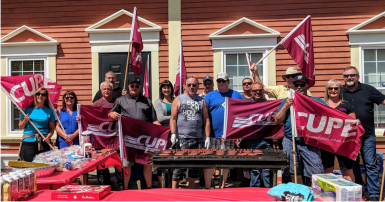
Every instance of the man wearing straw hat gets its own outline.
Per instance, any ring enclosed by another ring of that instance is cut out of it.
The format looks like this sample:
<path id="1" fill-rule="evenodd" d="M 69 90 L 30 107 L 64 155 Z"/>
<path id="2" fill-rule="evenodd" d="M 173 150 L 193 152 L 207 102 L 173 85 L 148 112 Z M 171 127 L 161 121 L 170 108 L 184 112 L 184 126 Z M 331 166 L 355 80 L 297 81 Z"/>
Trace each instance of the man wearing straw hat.
<path id="1" fill-rule="evenodd" d="M 264 93 L 268 95 L 269 97 L 270 98 L 283 99 L 288 97 L 288 91 L 291 89 L 296 89 L 293 84 L 294 78 L 299 75 L 302 75 L 302 73 L 298 71 L 295 67 L 288 67 L 286 71 L 286 74 L 282 75 L 282 80 L 286 81 L 286 85 L 270 86 L 265 85 L 264 88 Z M 251 68 L 251 70 L 254 74 L 255 76 L 254 80 L 257 81 L 261 81 L 258 73 L 258 69 L 254 63 Z M 309 92 L 308 90 L 306 95 L 311 96 L 310 90 Z"/>
<path id="2" fill-rule="evenodd" d="M 321 158 L 321 153 L 319 148 L 309 145 L 305 143 L 303 137 L 295 137 L 296 161 L 297 175 L 298 183 L 303 184 L 302 176 L 306 177 L 311 178 L 313 174 L 320 174 L 324 172 L 323 166 Z M 284 136 L 282 144 L 283 144 L 283 150 L 287 152 L 290 156 L 290 174 L 294 183 L 294 171 L 293 152 L 292 154 L 293 148 L 292 133 L 291 120 L 290 107 L 293 103 L 293 98 L 287 98 L 282 101 L 280 106 L 277 111 L 278 111 L 274 118 L 277 124 L 284 123 Z M 309 88 L 307 76 L 299 75 L 294 78 L 293 84 L 297 92 L 306 95 Z M 320 102 L 326 105 L 326 104 L 321 98 L 317 97 L 311 97 L 311 98 Z M 306 181 L 310 183 L 310 180 Z M 309 186 L 311 185 L 307 184 Z"/>

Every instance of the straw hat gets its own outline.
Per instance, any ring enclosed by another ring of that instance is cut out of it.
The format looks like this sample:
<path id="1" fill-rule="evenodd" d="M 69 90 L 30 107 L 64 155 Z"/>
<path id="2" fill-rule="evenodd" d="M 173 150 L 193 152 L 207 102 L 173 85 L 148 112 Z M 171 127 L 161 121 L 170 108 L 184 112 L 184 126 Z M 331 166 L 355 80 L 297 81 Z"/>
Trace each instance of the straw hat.
<path id="1" fill-rule="evenodd" d="M 286 74 L 282 75 L 283 80 L 286 81 L 286 75 L 301 74 L 302 74 L 301 72 L 297 71 L 298 70 L 294 67 L 288 67 L 287 71 L 286 69 Z"/>

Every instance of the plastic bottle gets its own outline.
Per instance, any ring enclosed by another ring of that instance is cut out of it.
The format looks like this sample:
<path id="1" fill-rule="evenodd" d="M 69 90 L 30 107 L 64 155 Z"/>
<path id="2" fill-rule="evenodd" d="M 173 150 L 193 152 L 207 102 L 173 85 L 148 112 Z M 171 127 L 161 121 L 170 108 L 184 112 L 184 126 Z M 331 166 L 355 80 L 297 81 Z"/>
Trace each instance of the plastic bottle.
<path id="1" fill-rule="evenodd" d="M 84 145 L 84 150 L 83 154 L 84 152 L 84 157 L 87 158 L 91 158 L 92 156 L 92 145 L 93 144 L 89 143 L 89 139 L 86 139 L 86 143 Z"/>

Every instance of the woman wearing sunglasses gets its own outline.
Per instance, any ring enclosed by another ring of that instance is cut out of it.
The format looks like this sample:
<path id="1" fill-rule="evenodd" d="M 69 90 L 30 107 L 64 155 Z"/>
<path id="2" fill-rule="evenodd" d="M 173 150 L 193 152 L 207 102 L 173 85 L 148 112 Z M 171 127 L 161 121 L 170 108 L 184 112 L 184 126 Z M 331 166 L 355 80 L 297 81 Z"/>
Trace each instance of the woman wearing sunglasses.
<path id="1" fill-rule="evenodd" d="M 72 91 L 66 91 L 63 96 L 63 101 L 62 106 L 63 106 L 60 110 L 59 118 L 64 128 L 64 132 L 59 123 L 57 123 L 56 128 L 58 136 L 57 140 L 56 141 L 56 145 L 59 149 L 73 145 L 79 145 L 79 135 L 78 124 L 76 120 L 77 114 L 78 116 L 77 109 L 77 99 L 76 94 Z"/>
<path id="2" fill-rule="evenodd" d="M 55 126 L 55 117 L 52 109 L 49 108 L 48 90 L 44 87 L 40 87 L 34 94 L 34 100 L 30 107 L 23 110 L 27 116 L 21 114 L 19 123 L 18 125 L 20 129 L 24 129 L 20 148 L 19 153 L 19 159 L 28 162 L 32 162 L 34 157 L 38 154 L 42 152 L 48 151 L 51 149 L 47 143 L 51 143 L 51 138 L 54 132 Z M 29 121 L 30 119 L 41 133 L 42 133 L 45 138 L 43 139 Z"/>
<path id="3" fill-rule="evenodd" d="M 343 94 L 341 90 L 341 83 L 337 80 L 329 80 L 326 85 L 325 92 L 325 101 L 329 106 L 338 110 L 356 119 L 356 115 L 353 106 L 347 101 L 343 100 Z M 344 156 L 338 154 L 334 154 L 327 151 L 321 149 L 321 156 L 324 167 L 324 173 L 333 173 L 335 156 L 337 156 L 338 162 L 344 178 L 350 181 L 354 182 L 355 180 L 352 168 L 353 168 L 354 161 Z"/>

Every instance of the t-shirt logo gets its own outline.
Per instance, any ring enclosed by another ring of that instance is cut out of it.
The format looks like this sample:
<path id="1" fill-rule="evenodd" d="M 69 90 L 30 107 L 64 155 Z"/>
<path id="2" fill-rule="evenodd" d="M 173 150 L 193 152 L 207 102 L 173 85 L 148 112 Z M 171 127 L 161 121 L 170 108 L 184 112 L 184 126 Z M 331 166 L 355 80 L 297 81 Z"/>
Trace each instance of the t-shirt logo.
<path id="1" fill-rule="evenodd" d="M 182 112 L 183 116 L 184 114 L 184 118 L 186 121 L 193 120 L 197 120 L 196 117 L 197 117 L 196 114 L 201 114 L 202 110 L 200 107 L 199 103 L 198 101 L 189 100 L 186 104 L 182 104 L 181 108 Z"/>
<path id="2" fill-rule="evenodd" d="M 223 101 L 222 105 L 225 109 L 226 107 L 226 103 L 224 102 Z"/>

